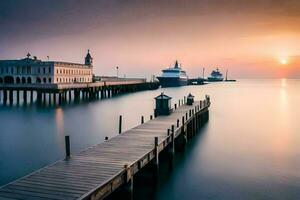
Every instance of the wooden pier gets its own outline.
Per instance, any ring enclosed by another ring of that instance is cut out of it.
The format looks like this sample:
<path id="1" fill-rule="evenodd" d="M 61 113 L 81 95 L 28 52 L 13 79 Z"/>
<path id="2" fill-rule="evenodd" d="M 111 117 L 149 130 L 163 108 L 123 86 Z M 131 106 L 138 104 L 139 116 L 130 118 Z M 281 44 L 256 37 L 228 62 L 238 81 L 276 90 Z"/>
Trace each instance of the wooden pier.
<path id="1" fill-rule="evenodd" d="M 66 159 L 62 160 L 6 185 L 0 188 L 0 199 L 26 199 L 30 200 L 51 199 L 61 200 L 76 199 L 103 199 L 107 197 L 117 189 L 121 187 L 126 187 L 128 192 L 123 196 L 132 199 L 133 182 L 136 174 L 145 167 L 151 165 L 153 166 L 153 173 L 157 174 L 159 170 L 159 157 L 161 153 L 167 151 L 170 156 L 170 164 L 171 166 L 175 151 L 175 145 L 180 145 L 183 149 L 188 138 L 192 138 L 200 129 L 208 119 L 210 100 L 208 96 L 202 101 L 196 101 L 191 105 L 187 105 L 181 100 L 175 106 L 170 115 L 156 117 L 144 122 L 143 117 L 140 125 L 122 133 L 100 144 L 87 149 L 75 155 L 70 155 L 67 153 Z M 68 139 L 66 143 L 68 148 Z"/>
<path id="2" fill-rule="evenodd" d="M 39 105 L 50 105 L 54 106 L 72 102 L 78 102 L 81 100 L 91 100 L 109 98 L 120 94 L 129 93 L 137 91 L 146 90 L 157 89 L 159 86 L 159 84 L 155 82 L 148 82 L 144 79 L 119 79 L 121 80 L 108 81 L 104 81 L 92 83 L 83 83 L 61 84 L 0 84 L 0 104 L 5 105 L 31 105 L 35 102 Z"/>

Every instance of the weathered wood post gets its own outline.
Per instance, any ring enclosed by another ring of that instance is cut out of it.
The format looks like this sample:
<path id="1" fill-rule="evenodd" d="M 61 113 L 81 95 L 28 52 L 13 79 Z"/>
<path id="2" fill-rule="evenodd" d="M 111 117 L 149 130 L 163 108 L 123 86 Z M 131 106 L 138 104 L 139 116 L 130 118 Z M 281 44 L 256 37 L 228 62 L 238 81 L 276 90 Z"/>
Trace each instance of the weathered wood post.
<path id="1" fill-rule="evenodd" d="M 186 112 L 186 121 L 188 118 L 188 112 Z"/>
<path id="2" fill-rule="evenodd" d="M 181 103 L 180 105 L 180 100 L 178 100 L 178 105 L 180 108 Z"/>
<path id="3" fill-rule="evenodd" d="M 124 186 L 125 193 L 124 198 L 126 200 L 133 200 L 133 175 L 129 166 L 127 165 L 129 164 L 125 164 L 124 166 L 125 170 L 125 175 L 124 173 L 125 178 L 125 182 L 126 182 Z"/>
<path id="4" fill-rule="evenodd" d="M 187 141 L 187 132 L 185 130 L 185 118 L 186 117 L 182 116 L 182 131 L 181 129 L 182 133 L 180 134 L 183 134 L 183 148 L 185 148 Z"/>
<path id="5" fill-rule="evenodd" d="M 173 170 L 174 165 L 174 161 L 175 147 L 175 136 L 174 125 L 172 125 L 171 128 L 171 141 L 169 151 L 169 164 L 170 170 Z M 168 132 L 170 132 L 170 129 L 168 129 Z"/>
<path id="6" fill-rule="evenodd" d="M 120 115 L 119 118 L 119 134 L 123 133 L 122 132 L 122 115 Z"/>
<path id="7" fill-rule="evenodd" d="M 177 127 L 179 127 L 179 119 L 177 119 Z"/>
<path id="8" fill-rule="evenodd" d="M 177 104 L 174 104 L 175 110 L 177 109 Z"/>
<path id="9" fill-rule="evenodd" d="M 141 116 L 141 124 L 145 123 L 144 122 L 144 116 Z"/>
<path id="10" fill-rule="evenodd" d="M 153 118 L 153 115 L 150 115 L 150 120 L 154 119 Z"/>
<path id="11" fill-rule="evenodd" d="M 69 159 L 70 157 L 70 138 L 67 134 L 67 136 L 65 136 L 65 147 L 66 159 Z"/>

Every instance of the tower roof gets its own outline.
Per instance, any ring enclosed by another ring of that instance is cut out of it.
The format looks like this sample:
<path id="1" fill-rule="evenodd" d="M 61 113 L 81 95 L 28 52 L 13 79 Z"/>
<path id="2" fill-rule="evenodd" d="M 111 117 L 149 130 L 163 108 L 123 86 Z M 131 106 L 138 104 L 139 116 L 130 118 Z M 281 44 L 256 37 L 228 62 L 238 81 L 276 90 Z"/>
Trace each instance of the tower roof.
<path id="1" fill-rule="evenodd" d="M 167 99 L 167 100 L 172 98 L 166 95 L 162 92 L 161 94 L 154 98 L 157 99 Z"/>
<path id="2" fill-rule="evenodd" d="M 88 54 L 87 52 L 86 58 L 92 58 L 90 54 L 90 50 L 88 48 Z"/>
<path id="3" fill-rule="evenodd" d="M 177 60 L 176 60 L 174 68 L 179 68 L 179 65 Z"/>

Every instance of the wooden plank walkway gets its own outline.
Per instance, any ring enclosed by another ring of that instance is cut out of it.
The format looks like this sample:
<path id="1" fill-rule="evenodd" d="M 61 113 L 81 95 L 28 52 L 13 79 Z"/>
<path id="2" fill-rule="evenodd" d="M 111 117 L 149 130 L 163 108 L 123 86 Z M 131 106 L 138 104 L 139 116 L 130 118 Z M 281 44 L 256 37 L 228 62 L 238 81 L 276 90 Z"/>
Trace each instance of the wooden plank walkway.
<path id="1" fill-rule="evenodd" d="M 16 199 L 29 200 L 52 199 L 58 200 L 79 199 L 103 199 L 127 181 L 136 173 L 156 157 L 165 148 L 175 140 L 171 140 L 177 137 L 184 132 L 188 124 L 199 117 L 204 113 L 208 113 L 208 108 L 210 104 L 209 99 L 200 102 L 195 102 L 193 106 L 183 105 L 179 107 L 168 116 L 159 116 L 100 144 L 89 148 L 65 160 L 61 160 L 53 164 L 6 185 L 0 188 L 0 199 Z M 175 134 L 166 134 L 173 124 Z M 158 145 L 154 146 L 154 137 L 158 137 Z M 179 125 L 176 124 L 179 119 Z M 184 121 L 181 120 L 184 116 Z"/>

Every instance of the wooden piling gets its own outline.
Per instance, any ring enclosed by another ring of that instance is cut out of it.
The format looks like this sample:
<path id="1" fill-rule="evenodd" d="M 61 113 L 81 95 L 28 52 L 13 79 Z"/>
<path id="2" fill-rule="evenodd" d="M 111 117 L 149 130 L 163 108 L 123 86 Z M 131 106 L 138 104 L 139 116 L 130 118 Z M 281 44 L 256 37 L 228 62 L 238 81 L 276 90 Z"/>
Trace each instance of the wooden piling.
<path id="1" fill-rule="evenodd" d="M 12 105 L 13 105 L 13 90 L 9 90 L 9 104 Z"/>
<path id="2" fill-rule="evenodd" d="M 141 124 L 145 123 L 144 122 L 144 116 L 141 116 Z"/>
<path id="3" fill-rule="evenodd" d="M 120 115 L 119 118 L 119 134 L 123 133 L 122 132 L 122 115 Z"/>
<path id="4" fill-rule="evenodd" d="M 23 99 L 24 105 L 27 105 L 27 90 L 23 90 Z"/>
<path id="5" fill-rule="evenodd" d="M 172 125 L 171 131 L 172 129 L 171 136 L 171 141 L 169 149 L 169 167 L 170 171 L 172 171 L 174 167 L 174 162 L 175 146 L 175 136 L 174 125 Z M 168 129 L 168 133 L 170 130 L 171 129 Z"/>
<path id="6" fill-rule="evenodd" d="M 65 147 L 66 159 L 70 158 L 70 137 L 69 136 L 65 136 Z"/>

